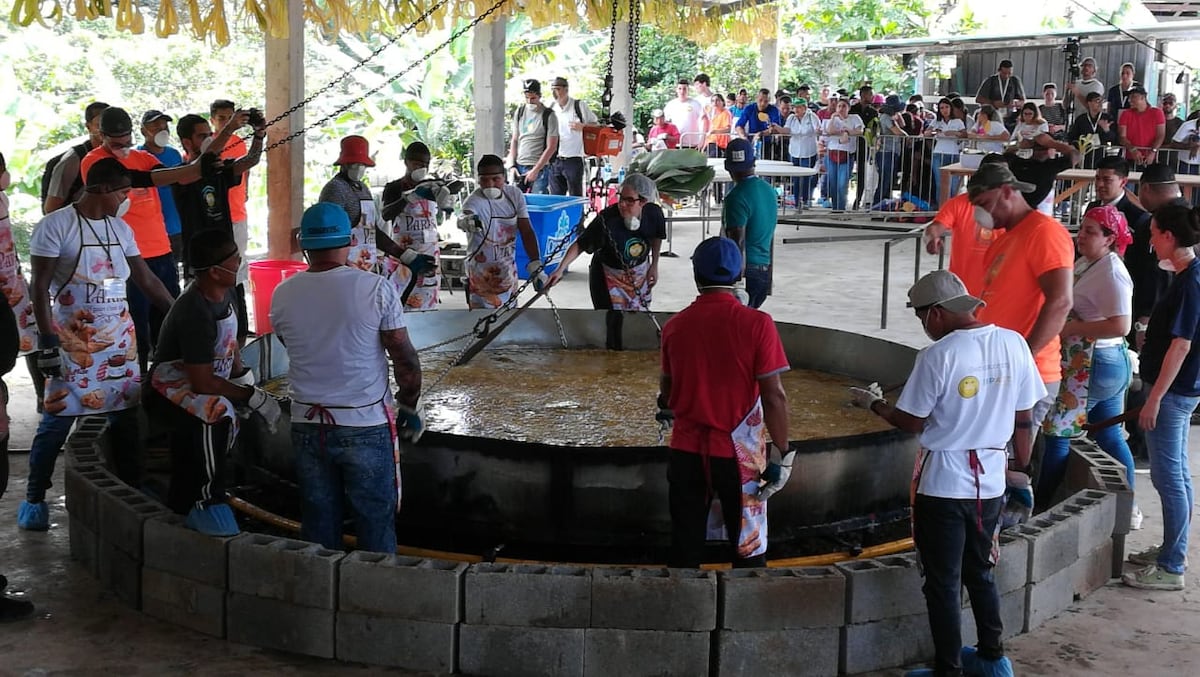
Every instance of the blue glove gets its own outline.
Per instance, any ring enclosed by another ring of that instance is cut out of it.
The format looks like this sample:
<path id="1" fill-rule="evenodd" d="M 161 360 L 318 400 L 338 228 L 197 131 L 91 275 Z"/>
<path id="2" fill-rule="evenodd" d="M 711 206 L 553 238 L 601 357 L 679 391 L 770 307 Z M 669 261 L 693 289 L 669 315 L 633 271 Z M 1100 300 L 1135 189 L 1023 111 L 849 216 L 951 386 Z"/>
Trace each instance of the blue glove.
<path id="1" fill-rule="evenodd" d="M 419 253 L 412 249 L 406 249 L 400 257 L 400 261 L 409 268 L 412 273 L 417 276 L 422 276 L 433 271 L 436 267 L 436 260 L 432 256 Z"/>
<path id="2" fill-rule="evenodd" d="M 436 201 L 437 197 L 437 193 L 435 186 L 432 182 L 425 182 L 408 192 L 407 195 L 426 200 Z"/>
<path id="3" fill-rule="evenodd" d="M 400 440 L 415 444 L 425 431 L 425 424 L 423 416 L 423 404 L 419 399 L 415 407 L 409 407 L 401 404 L 397 404 L 397 416 L 396 423 L 398 436 Z"/>

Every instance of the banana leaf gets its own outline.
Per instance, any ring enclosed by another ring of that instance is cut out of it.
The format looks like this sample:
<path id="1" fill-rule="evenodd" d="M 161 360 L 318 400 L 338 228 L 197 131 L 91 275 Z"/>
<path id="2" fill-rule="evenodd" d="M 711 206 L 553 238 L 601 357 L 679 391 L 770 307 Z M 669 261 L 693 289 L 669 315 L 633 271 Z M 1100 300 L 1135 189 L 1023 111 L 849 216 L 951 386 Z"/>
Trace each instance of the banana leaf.
<path id="1" fill-rule="evenodd" d="M 691 149 L 665 149 L 637 155 L 630 163 L 630 171 L 643 174 L 654 181 L 660 193 L 675 199 L 681 199 L 698 194 L 714 179 L 715 171 L 707 164 L 707 157 L 701 152 Z"/>

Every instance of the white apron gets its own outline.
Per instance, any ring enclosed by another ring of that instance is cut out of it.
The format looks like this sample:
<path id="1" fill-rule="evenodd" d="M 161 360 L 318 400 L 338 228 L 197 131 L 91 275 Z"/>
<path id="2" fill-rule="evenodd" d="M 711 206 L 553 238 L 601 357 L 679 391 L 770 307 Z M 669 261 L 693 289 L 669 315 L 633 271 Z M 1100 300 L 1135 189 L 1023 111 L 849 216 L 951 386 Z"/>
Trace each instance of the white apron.
<path id="1" fill-rule="evenodd" d="M 517 240 L 517 227 L 514 219 L 512 224 L 504 224 L 500 218 L 492 217 L 490 226 L 485 228 L 484 234 L 473 237 L 466 264 L 468 279 L 468 304 L 470 309 L 495 309 L 506 303 L 517 286 L 518 280 L 515 259 Z"/>
<path id="2" fill-rule="evenodd" d="M 193 393 L 183 362 L 179 359 L 156 364 L 150 373 L 150 383 L 152 388 L 172 403 L 191 415 L 209 424 L 215 424 L 223 418 L 229 418 L 235 426 L 229 437 L 230 445 L 236 437 L 237 419 L 233 403 L 224 396 Z M 228 316 L 217 321 L 217 333 L 212 364 L 213 375 L 225 379 L 231 374 L 238 348 L 237 333 L 237 316 L 231 305 Z"/>
<path id="3" fill-rule="evenodd" d="M 29 294 L 29 290 L 15 250 L 8 207 L 9 202 L 6 194 L 0 190 L 0 290 L 16 318 L 19 336 L 19 355 L 31 353 L 37 348 L 37 329 Z"/>
<path id="4" fill-rule="evenodd" d="M 373 200 L 360 200 L 360 218 L 357 224 L 352 225 L 350 245 L 347 260 L 347 265 L 365 271 L 374 272 L 377 261 L 375 233 L 376 227 L 376 219 L 375 206 Z"/>
<path id="5" fill-rule="evenodd" d="M 72 278 L 57 291 L 51 311 L 55 331 L 59 338 L 63 357 L 62 378 L 48 378 L 45 394 L 44 407 L 46 412 L 58 416 L 77 416 L 119 411 L 138 405 L 140 398 L 141 379 L 134 328 L 126 300 L 126 281 L 114 276 L 113 257 L 125 254 L 106 217 L 102 234 L 77 213 L 81 242 L 86 227 L 100 244 L 84 244 L 81 248 Z"/>
<path id="6" fill-rule="evenodd" d="M 741 558 L 751 558 L 765 553 L 768 545 L 767 504 L 758 498 L 761 477 L 768 464 L 766 449 L 766 431 L 761 399 L 757 399 L 750 412 L 731 434 L 742 488 L 740 534 L 737 547 L 737 555 Z M 719 498 L 711 502 L 706 536 L 710 540 L 727 541 L 727 533 Z"/>
<path id="7" fill-rule="evenodd" d="M 418 253 L 431 256 L 435 261 L 434 271 L 419 277 L 411 292 L 405 305 L 405 311 L 420 311 L 437 310 L 438 292 L 441 284 L 439 238 L 436 219 L 437 207 L 433 200 L 416 199 L 407 203 L 401 213 L 393 219 L 391 237 L 401 249 L 412 249 Z M 413 276 L 408 267 L 391 257 L 382 257 L 383 275 L 389 278 L 402 295 Z"/>

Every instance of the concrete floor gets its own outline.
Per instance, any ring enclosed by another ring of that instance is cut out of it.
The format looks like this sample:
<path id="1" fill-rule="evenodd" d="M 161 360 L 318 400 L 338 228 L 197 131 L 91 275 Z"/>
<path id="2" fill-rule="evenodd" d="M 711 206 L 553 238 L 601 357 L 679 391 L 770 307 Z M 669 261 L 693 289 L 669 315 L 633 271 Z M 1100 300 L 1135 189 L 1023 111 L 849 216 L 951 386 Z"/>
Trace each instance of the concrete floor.
<path id="1" fill-rule="evenodd" d="M 300 657 L 229 643 L 176 628 L 127 609 L 69 559 L 61 466 L 50 494 L 53 527 L 45 534 L 18 531 L 14 515 L 24 492 L 27 463 L 25 454 L 13 454 L 10 488 L 0 502 L 0 570 L 10 578 L 10 593 L 31 599 L 39 608 L 34 620 L 0 627 L 0 675 L 69 675 L 82 674 L 169 675 L 415 674 Z M 1135 591 L 1112 582 L 1031 634 L 1013 639 L 1006 647 L 1020 675 L 1200 675 L 1200 622 L 1200 582 L 1193 575 L 1184 591 L 1175 593 Z M 883 241 L 795 245 L 780 244 L 784 237 L 862 234 L 866 231 L 783 226 L 777 232 L 775 294 L 764 306 L 777 320 L 833 327 L 918 346 L 927 342 L 919 324 L 903 304 L 913 275 L 914 247 L 907 242 L 893 251 L 889 330 L 879 330 Z M 674 247 L 680 258 L 663 258 L 654 306 L 665 311 L 683 308 L 695 296 L 688 256 L 700 237 L 698 224 L 677 226 Z M 12 391 L 13 449 L 28 449 L 36 422 L 31 384 L 21 364 L 7 379 Z M 1146 515 L 1146 528 L 1127 537 L 1130 551 L 1156 544 L 1161 535 L 1159 502 L 1144 471 L 1137 476 L 1139 502 Z M 552 295 L 560 307 L 589 307 L 585 261 L 580 260 Z M 1200 466 L 1200 442 L 1192 440 L 1192 473 Z M 460 294 L 442 298 L 446 307 L 463 307 Z M 923 273 L 937 265 L 933 257 L 923 257 Z M 1193 541 L 1190 558 L 1200 558 L 1200 545 Z"/>

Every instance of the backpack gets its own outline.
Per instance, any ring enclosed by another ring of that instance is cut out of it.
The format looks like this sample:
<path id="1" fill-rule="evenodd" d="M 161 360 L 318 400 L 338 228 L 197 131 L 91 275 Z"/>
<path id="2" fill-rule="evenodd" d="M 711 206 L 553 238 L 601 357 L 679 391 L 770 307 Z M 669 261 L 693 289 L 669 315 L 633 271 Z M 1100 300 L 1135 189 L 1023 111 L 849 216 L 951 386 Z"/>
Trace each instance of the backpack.
<path id="1" fill-rule="evenodd" d="M 62 154 L 52 157 L 46 164 L 41 178 L 40 191 L 40 196 L 41 204 L 45 204 L 54 169 L 64 156 L 66 154 Z M 91 149 L 90 139 L 89 141 L 76 145 L 71 149 L 81 160 Z M 78 192 L 83 186 L 82 172 L 76 176 L 76 177 L 68 192 L 68 198 Z"/>
<path id="2" fill-rule="evenodd" d="M 542 114 L 543 130 L 543 149 L 548 142 L 548 130 L 549 120 L 554 113 L 551 107 L 545 106 Z M 579 99 L 573 99 L 575 113 L 580 122 L 584 121 L 581 111 Z M 526 109 L 523 105 L 517 112 L 516 123 L 518 130 Z M 548 164 L 553 162 L 557 157 L 557 151 L 549 160 Z"/>

